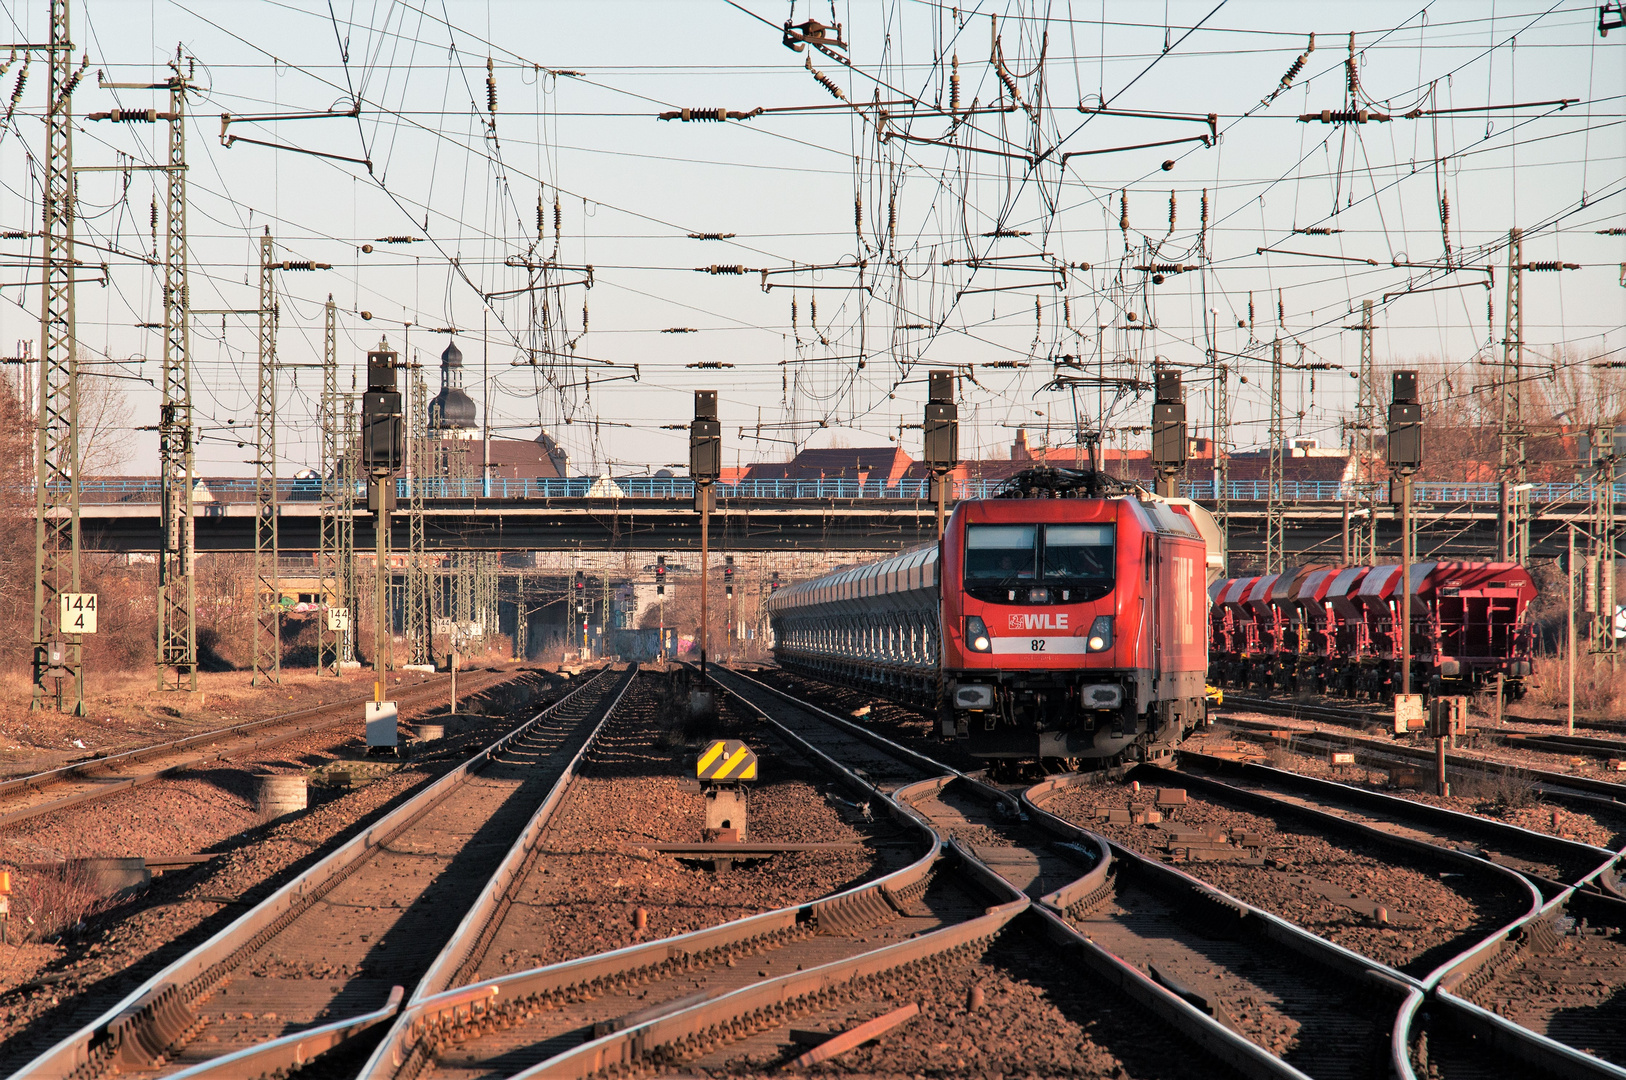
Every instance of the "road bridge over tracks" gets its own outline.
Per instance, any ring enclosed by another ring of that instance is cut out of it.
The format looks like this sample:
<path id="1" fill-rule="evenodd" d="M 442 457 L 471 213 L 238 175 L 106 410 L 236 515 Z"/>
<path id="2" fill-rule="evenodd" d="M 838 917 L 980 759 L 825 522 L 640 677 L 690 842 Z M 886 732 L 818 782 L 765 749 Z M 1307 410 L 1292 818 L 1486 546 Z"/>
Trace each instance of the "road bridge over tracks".
<path id="1" fill-rule="evenodd" d="M 425 538 L 430 550 L 698 550 L 700 533 L 689 480 L 633 477 L 560 480 L 426 481 Z M 750 481 L 717 485 L 717 512 L 711 526 L 714 547 L 735 551 L 816 550 L 869 551 L 898 549 L 930 541 L 935 534 L 935 510 L 924 482 Z M 1494 553 L 1499 500 L 1496 484 L 1420 484 L 1416 486 L 1420 558 L 1483 559 Z M 144 552 L 158 549 L 160 521 L 156 479 L 126 478 L 82 484 L 82 525 L 86 546 L 97 551 Z M 1359 502 L 1355 485 L 1332 483 L 1284 484 L 1287 512 L 1286 545 L 1289 559 L 1337 560 L 1341 553 L 1346 501 Z M 233 478 L 200 481 L 195 535 L 199 551 L 252 551 L 254 534 L 253 481 Z M 1588 485 L 1546 484 L 1531 489 L 1531 545 L 1536 556 L 1559 554 L 1569 520 L 1586 520 L 1592 504 Z M 317 549 L 321 509 L 319 480 L 283 480 L 278 497 L 280 545 L 285 553 Z M 1233 564 L 1263 556 L 1266 511 L 1263 484 L 1233 481 L 1228 505 Z M 1399 528 L 1396 508 L 1383 502 L 1376 511 L 1380 549 L 1398 554 Z M 958 482 L 955 498 L 987 498 L 999 490 L 997 482 Z M 372 547 L 371 517 L 360 503 L 356 516 L 357 548 Z M 1212 484 L 1187 484 L 1182 493 L 1214 509 Z M 408 522 L 402 511 L 393 520 L 392 547 L 406 547 Z M 397 484 L 404 512 L 409 481 Z M 1626 484 L 1616 498 L 1626 502 Z"/>

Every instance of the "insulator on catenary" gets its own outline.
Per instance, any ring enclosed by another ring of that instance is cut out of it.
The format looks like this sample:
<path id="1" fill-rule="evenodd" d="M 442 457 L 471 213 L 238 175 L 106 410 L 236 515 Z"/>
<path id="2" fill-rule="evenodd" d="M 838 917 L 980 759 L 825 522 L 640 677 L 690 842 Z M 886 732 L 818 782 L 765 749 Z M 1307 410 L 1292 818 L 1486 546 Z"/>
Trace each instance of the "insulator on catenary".
<path id="1" fill-rule="evenodd" d="M 1441 197 L 1440 212 L 1443 244 L 1447 263 L 1451 260 L 1453 253 L 1450 235 L 1450 206 L 1447 192 L 1442 190 Z"/>
<path id="2" fill-rule="evenodd" d="M 585 334 L 589 327 L 589 310 L 587 302 L 584 300 L 582 311 L 582 330 Z"/>
<path id="3" fill-rule="evenodd" d="M 1205 232 L 1209 219 L 1209 206 L 1208 193 L 1206 188 L 1202 189 L 1200 205 L 1200 226 Z"/>
<path id="4" fill-rule="evenodd" d="M 1278 288 L 1278 300 L 1277 304 L 1278 312 L 1278 325 L 1284 325 L 1285 321 L 1285 310 L 1282 290 Z"/>
<path id="5" fill-rule="evenodd" d="M 559 196 L 556 191 L 553 208 L 553 220 L 556 244 L 560 234 L 562 233 L 562 208 Z"/>
<path id="6" fill-rule="evenodd" d="M 1626 235 L 1626 228 L 1615 227 L 1615 228 L 1596 230 L 1597 235 L 1617 236 Z"/>
<path id="7" fill-rule="evenodd" d="M 957 115 L 960 107 L 960 85 L 959 64 L 956 52 L 952 60 L 952 70 L 950 82 L 950 109 L 951 115 Z"/>
<path id="8" fill-rule="evenodd" d="M 1323 226 L 1314 226 L 1310 227 L 1298 228 L 1294 230 L 1297 233 L 1305 235 L 1330 235 L 1342 233 L 1343 229 Z"/>
<path id="9" fill-rule="evenodd" d="M 1348 57 L 1346 62 L 1348 91 L 1353 101 L 1358 94 L 1360 87 L 1359 83 L 1358 66 L 1355 49 L 1355 33 L 1351 31 L 1348 37 Z"/>
<path id="10" fill-rule="evenodd" d="M 1369 122 L 1387 122 L 1392 119 L 1389 114 L 1368 110 L 1335 110 L 1325 109 L 1317 113 L 1300 114 L 1299 122 L 1344 123 L 1363 124 Z"/>
<path id="11" fill-rule="evenodd" d="M 330 269 L 330 265 L 323 263 L 317 263 L 310 260 L 285 260 L 280 263 L 280 268 L 285 271 L 310 271 L 318 269 Z"/>
<path id="12" fill-rule="evenodd" d="M 1553 272 L 1563 270 L 1581 269 L 1579 264 L 1556 261 L 1531 261 L 1521 265 L 1521 269 L 1532 271 L 1540 271 Z"/>
<path id="13" fill-rule="evenodd" d="M 817 310 L 816 297 L 810 297 L 809 307 L 810 311 L 810 326 L 816 328 L 817 322 Z"/>
<path id="14" fill-rule="evenodd" d="M 154 107 L 145 109 L 114 109 L 104 114 L 106 119 L 116 123 L 125 122 L 155 123 L 159 118 L 158 112 Z"/>
<path id="15" fill-rule="evenodd" d="M 155 239 L 159 218 L 156 197 L 155 195 L 151 201 L 150 210 L 150 228 Z"/>
<path id="16" fill-rule="evenodd" d="M 1192 264 L 1158 263 L 1135 265 L 1133 269 L 1139 272 L 1159 274 L 1178 274 L 1197 270 L 1199 266 Z"/>
<path id="17" fill-rule="evenodd" d="M 731 233 L 709 232 L 701 233 L 688 233 L 688 238 L 700 240 L 723 240 L 733 238 L 738 234 Z"/>
<path id="18" fill-rule="evenodd" d="M 855 232 L 862 240 L 863 218 L 863 205 L 861 191 L 855 194 L 854 208 L 855 206 Z"/>
<path id="19" fill-rule="evenodd" d="M 742 264 L 712 264 L 708 266 L 695 267 L 695 271 L 717 275 L 741 275 L 751 272 Z"/>
<path id="20" fill-rule="evenodd" d="M 739 120 L 749 120 L 763 112 L 761 106 L 749 111 L 729 110 L 721 107 L 713 108 L 698 108 L 686 107 L 679 110 L 666 111 L 657 115 L 660 120 L 679 120 L 683 122 L 722 122 L 730 119 Z"/>
<path id="21" fill-rule="evenodd" d="M 894 192 L 889 195 L 888 216 L 888 237 L 889 241 L 895 240 L 897 219 L 896 197 L 896 193 Z"/>
<path id="22" fill-rule="evenodd" d="M 536 228 L 537 240 L 540 241 L 544 239 L 545 213 L 543 197 L 539 192 L 536 208 Z"/>
<path id="23" fill-rule="evenodd" d="M 1042 305 L 1040 297 L 1035 295 L 1034 299 L 1035 305 L 1036 327 L 1042 330 Z"/>
<path id="24" fill-rule="evenodd" d="M 1171 190 L 1169 202 L 1169 224 L 1168 235 L 1172 235 L 1175 227 L 1177 211 L 1176 198 L 1176 193 Z"/>
<path id="25" fill-rule="evenodd" d="M 385 243 L 399 244 L 416 242 L 420 242 L 422 239 L 411 235 L 391 235 L 377 238 L 378 242 Z"/>
<path id="26" fill-rule="evenodd" d="M 1250 329 L 1255 325 L 1255 306 L 1253 293 L 1250 290 L 1248 302 L 1248 317 L 1247 324 Z"/>
<path id="27" fill-rule="evenodd" d="M 18 74 L 10 99 L 10 103 L 7 113 L 7 119 L 9 120 L 17 105 L 23 93 L 27 80 L 29 72 L 28 66 L 25 64 Z"/>
<path id="28" fill-rule="evenodd" d="M 487 64 L 487 76 L 486 81 L 488 110 L 494 120 L 497 109 L 497 89 L 494 77 L 494 66 L 492 57 L 488 57 Z"/>
<path id="29" fill-rule="evenodd" d="M 790 304 L 791 324 L 794 334 L 798 327 L 798 309 L 797 300 L 793 293 Z"/>
<path id="30" fill-rule="evenodd" d="M 1121 189 L 1120 196 L 1120 230 L 1126 236 L 1129 229 L 1129 218 L 1127 204 L 1127 189 Z"/>
<path id="31" fill-rule="evenodd" d="M 811 64 L 811 57 L 807 57 L 805 64 L 806 68 L 813 76 L 833 97 L 844 102 L 848 100 L 839 86 Z"/>

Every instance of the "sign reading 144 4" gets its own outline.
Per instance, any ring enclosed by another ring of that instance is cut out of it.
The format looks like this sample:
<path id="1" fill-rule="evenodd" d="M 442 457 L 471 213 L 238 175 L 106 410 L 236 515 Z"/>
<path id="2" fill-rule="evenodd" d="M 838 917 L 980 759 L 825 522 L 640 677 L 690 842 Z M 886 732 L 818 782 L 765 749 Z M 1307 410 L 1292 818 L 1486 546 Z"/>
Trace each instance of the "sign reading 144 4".
<path id="1" fill-rule="evenodd" d="M 97 632 L 97 593 L 60 593 L 59 597 L 60 603 L 60 621 L 61 631 L 66 634 L 92 634 Z"/>

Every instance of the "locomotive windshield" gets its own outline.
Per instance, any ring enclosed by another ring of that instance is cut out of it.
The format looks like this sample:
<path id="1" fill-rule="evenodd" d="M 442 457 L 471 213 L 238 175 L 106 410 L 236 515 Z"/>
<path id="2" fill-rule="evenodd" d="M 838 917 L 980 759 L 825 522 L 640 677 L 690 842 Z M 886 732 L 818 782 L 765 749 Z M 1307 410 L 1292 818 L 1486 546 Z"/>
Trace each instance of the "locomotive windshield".
<path id="1" fill-rule="evenodd" d="M 976 598 L 992 602 L 1075 602 L 1097 599 L 1112 591 L 1115 578 L 1114 546 L 1115 528 L 1112 524 L 986 525 L 974 524 L 966 528 L 964 581 L 967 591 Z"/>

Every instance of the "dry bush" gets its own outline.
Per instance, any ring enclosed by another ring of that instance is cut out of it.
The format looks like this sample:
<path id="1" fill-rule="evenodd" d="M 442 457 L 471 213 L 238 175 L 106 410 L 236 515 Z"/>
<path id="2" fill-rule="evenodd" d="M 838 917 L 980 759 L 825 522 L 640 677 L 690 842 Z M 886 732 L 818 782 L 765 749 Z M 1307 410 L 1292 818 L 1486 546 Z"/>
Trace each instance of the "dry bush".
<path id="1" fill-rule="evenodd" d="M 72 931 L 90 917 L 111 906 L 112 901 L 99 893 L 91 876 L 79 862 L 69 860 L 53 868 L 14 875 L 15 885 L 12 925 L 22 930 L 25 936 L 37 941 L 45 941 Z"/>
<path id="2" fill-rule="evenodd" d="M 1539 799 L 1539 790 L 1536 780 L 1526 771 L 1519 769 L 1505 769 L 1467 777 L 1455 785 L 1457 794 L 1482 801 L 1485 811 L 1500 815 L 1535 805 Z"/>
<path id="3" fill-rule="evenodd" d="M 1575 705 L 1577 713 L 1604 718 L 1619 717 L 1626 709 L 1626 666 L 1614 667 L 1603 657 L 1579 654 L 1576 658 Z M 1565 711 L 1568 705 L 1567 655 L 1549 657 L 1542 663 L 1543 675 L 1538 685 L 1532 686 L 1529 697 L 1535 703 L 1557 711 Z"/>

